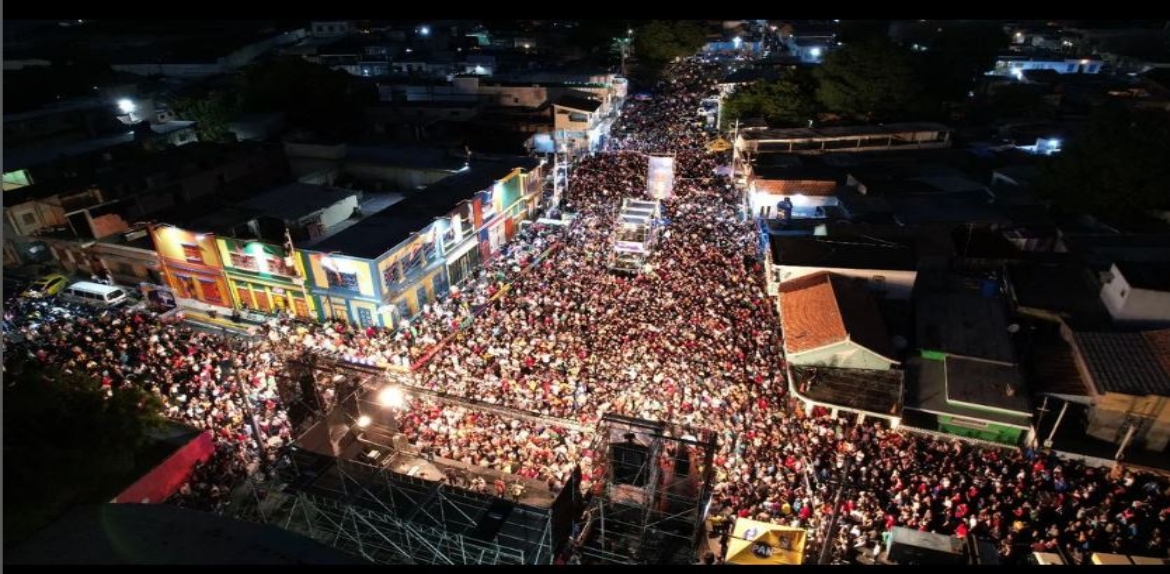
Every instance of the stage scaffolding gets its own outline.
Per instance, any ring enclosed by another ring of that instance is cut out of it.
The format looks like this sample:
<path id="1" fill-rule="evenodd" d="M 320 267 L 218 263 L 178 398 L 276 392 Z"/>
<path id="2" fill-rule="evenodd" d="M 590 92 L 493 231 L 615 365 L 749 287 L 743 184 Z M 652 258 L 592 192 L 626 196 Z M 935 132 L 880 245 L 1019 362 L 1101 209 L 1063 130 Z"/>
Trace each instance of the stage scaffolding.
<path id="1" fill-rule="evenodd" d="M 378 564 L 424 564 L 428 565 L 481 564 L 551 564 L 553 549 L 551 510 L 526 506 L 448 486 L 441 482 L 412 477 L 376 465 L 330 457 L 294 446 L 289 449 L 280 471 L 263 483 L 255 479 L 245 484 L 236 518 L 273 525 L 298 533 Z"/>
<path id="2" fill-rule="evenodd" d="M 686 429 L 670 424 L 637 419 L 612 414 L 603 417 L 594 447 L 594 452 L 605 453 L 603 486 L 596 495 L 577 545 L 583 563 L 663 564 L 694 564 L 710 495 L 716 439 L 711 431 Z"/>
<path id="3" fill-rule="evenodd" d="M 564 490 L 575 489 L 576 495 L 562 493 L 550 505 L 532 504 L 467 490 L 440 478 L 459 475 L 460 479 L 478 475 L 493 478 L 486 469 L 480 472 L 440 459 L 424 458 L 398 434 L 395 418 L 372 416 L 360 430 L 354 425 L 360 413 L 373 413 L 369 406 L 371 390 L 390 384 L 403 386 L 410 393 L 419 392 L 373 369 L 348 365 L 322 357 L 303 357 L 294 367 L 313 373 L 315 380 L 327 382 L 327 389 L 289 389 L 316 396 L 325 412 L 287 449 L 271 476 L 254 475 L 233 494 L 234 517 L 282 527 L 379 564 L 505 564 L 510 565 L 549 564 L 569 537 L 570 525 L 580 514 L 579 480 L 566 483 Z M 445 399 L 475 408 L 473 402 Z"/>

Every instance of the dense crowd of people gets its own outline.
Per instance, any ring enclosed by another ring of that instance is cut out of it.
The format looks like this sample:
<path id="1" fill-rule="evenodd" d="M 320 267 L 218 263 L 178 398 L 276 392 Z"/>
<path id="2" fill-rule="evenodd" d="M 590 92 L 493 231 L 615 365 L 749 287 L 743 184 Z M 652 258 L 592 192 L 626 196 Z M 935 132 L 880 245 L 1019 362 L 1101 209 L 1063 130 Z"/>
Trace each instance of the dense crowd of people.
<path id="1" fill-rule="evenodd" d="M 424 305 L 419 314 L 409 320 L 404 328 L 389 329 L 372 326 L 364 327 L 353 326 L 339 320 L 316 323 L 295 323 L 286 319 L 264 326 L 265 335 L 284 353 L 324 353 L 352 363 L 408 369 L 484 307 L 506 285 L 525 270 L 534 260 L 557 243 L 561 228 L 557 226 L 534 224 L 517 234 L 513 241 L 504 246 L 499 254 L 473 273 L 469 279 L 453 287 L 447 299 Z"/>
<path id="2" fill-rule="evenodd" d="M 310 352 L 330 353 L 347 360 L 410 369 L 415 386 L 447 395 L 450 400 L 417 394 L 400 415 L 400 430 L 425 455 L 547 482 L 555 490 L 579 463 L 587 476 L 598 478 L 592 435 L 567 428 L 568 423 L 595 425 L 607 412 L 709 429 L 718 434 L 711 511 L 723 525 L 747 517 L 809 529 L 812 550 L 827 542 L 839 556 L 878 545 L 895 525 L 958 536 L 970 534 L 996 541 L 1003 556 L 1014 560 L 1031 551 L 1112 552 L 1165 556 L 1170 525 L 1170 484 L 1149 474 L 1119 474 L 1027 450 L 985 447 L 891 429 L 872 419 L 860 423 L 816 409 L 810 412 L 786 394 L 778 317 L 767 293 L 757 233 L 730 182 L 715 172 L 726 156 L 704 150 L 710 138 L 695 115 L 701 100 L 715 93 L 715 66 L 686 60 L 672 67 L 650 101 L 627 102 L 603 152 L 582 158 L 571 174 L 563 208 L 576 216 L 568 226 L 532 226 L 445 300 L 429 305 L 404 328 L 393 332 L 335 322 L 316 325 L 273 320 L 255 342 L 239 343 L 185 327 L 165 325 L 152 313 L 122 309 L 99 311 L 61 310 L 46 301 L 19 301 L 5 316 L 6 331 L 22 338 L 21 349 L 37 360 L 91 373 L 113 392 L 123 385 L 139 385 L 163 398 L 167 416 L 215 433 L 217 454 L 176 497 L 174 502 L 209 509 L 225 500 L 224 488 L 245 473 L 267 468 L 276 448 L 290 439 L 289 421 L 275 392 L 282 356 Z M 646 196 L 647 154 L 674 154 L 676 169 L 674 195 L 661 201 L 664 213 L 643 272 L 629 275 L 611 270 L 612 241 L 622 198 Z M 534 415 L 512 417 L 472 408 L 459 397 Z M 838 487 L 850 489 L 839 509 L 832 504 Z M 836 513 L 841 527 L 830 534 L 824 525 Z M 479 478 L 466 486 L 487 491 Z"/>
<path id="3" fill-rule="evenodd" d="M 410 410 L 399 419 L 399 427 L 412 445 L 427 456 L 457 461 L 470 467 L 490 468 L 505 473 L 547 483 L 551 492 L 564 484 L 574 467 L 580 464 L 587 475 L 594 457 L 590 449 L 592 436 L 572 429 L 538 423 L 528 419 L 472 410 L 463 405 L 449 403 L 421 395 L 411 401 Z"/>
<path id="4" fill-rule="evenodd" d="M 59 367 L 67 373 L 86 373 L 98 381 L 109 396 L 126 387 L 137 387 L 160 398 L 165 417 L 213 434 L 216 452 L 175 496 L 172 502 L 212 511 L 227 501 L 226 493 L 248 473 L 267 468 L 275 460 L 278 448 L 292 438 L 287 418 L 276 394 L 276 378 L 279 374 L 272 354 L 262 345 L 243 342 L 165 322 L 153 312 L 125 307 L 98 309 L 59 300 L 17 298 L 6 303 L 6 334 L 9 353 L 20 353 L 42 365 Z"/>

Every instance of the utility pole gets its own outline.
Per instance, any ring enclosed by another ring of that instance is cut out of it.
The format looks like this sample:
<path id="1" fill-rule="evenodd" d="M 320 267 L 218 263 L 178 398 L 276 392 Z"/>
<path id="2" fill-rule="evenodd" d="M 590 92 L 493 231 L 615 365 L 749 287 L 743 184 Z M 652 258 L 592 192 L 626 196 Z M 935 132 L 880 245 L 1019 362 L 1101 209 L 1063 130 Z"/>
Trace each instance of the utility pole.
<path id="1" fill-rule="evenodd" d="M 820 566 L 828 563 L 829 551 L 833 543 L 838 520 L 840 513 L 840 503 L 842 495 L 845 491 L 849 489 L 849 474 L 853 458 L 850 456 L 845 456 L 845 461 L 836 481 L 837 489 L 834 498 L 831 518 L 821 543 L 821 547 L 818 562 Z"/>

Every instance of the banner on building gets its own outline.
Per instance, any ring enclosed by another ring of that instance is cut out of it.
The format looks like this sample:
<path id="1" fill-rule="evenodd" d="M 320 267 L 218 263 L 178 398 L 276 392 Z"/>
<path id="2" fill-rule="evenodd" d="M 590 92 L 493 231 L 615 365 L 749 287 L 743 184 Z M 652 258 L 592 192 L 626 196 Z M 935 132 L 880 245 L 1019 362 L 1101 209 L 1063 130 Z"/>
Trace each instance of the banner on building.
<path id="1" fill-rule="evenodd" d="M 650 156 L 647 181 L 648 193 L 651 198 L 660 200 L 672 197 L 674 181 L 674 156 Z"/>

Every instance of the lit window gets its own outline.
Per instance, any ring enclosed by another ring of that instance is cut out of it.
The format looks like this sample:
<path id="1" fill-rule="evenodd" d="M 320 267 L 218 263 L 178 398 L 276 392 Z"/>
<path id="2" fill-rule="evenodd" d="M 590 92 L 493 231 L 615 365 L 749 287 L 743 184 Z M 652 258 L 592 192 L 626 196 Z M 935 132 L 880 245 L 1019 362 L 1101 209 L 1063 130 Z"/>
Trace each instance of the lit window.
<path id="1" fill-rule="evenodd" d="M 234 268 L 254 271 L 258 270 L 256 258 L 253 256 L 234 253 L 230 255 L 231 264 Z"/>
<path id="2" fill-rule="evenodd" d="M 204 263 L 202 253 L 198 245 L 192 244 L 183 244 L 182 247 L 186 261 L 192 263 Z"/>
<path id="3" fill-rule="evenodd" d="M 355 291 L 359 290 L 358 278 L 356 274 L 352 273 L 345 273 L 334 271 L 326 270 L 327 280 L 330 288 L 342 289 Z"/>

